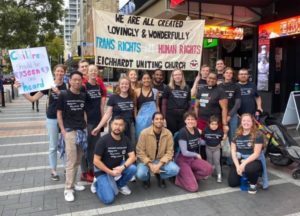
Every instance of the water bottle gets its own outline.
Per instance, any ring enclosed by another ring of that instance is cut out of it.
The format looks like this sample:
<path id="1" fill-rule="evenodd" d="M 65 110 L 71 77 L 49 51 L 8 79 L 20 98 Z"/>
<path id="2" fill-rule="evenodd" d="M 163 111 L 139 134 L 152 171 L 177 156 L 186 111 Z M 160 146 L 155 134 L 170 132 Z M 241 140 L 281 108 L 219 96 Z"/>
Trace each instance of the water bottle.
<path id="1" fill-rule="evenodd" d="M 248 191 L 249 184 L 248 183 L 248 179 L 246 175 L 244 173 L 240 178 L 240 190 L 243 191 Z"/>

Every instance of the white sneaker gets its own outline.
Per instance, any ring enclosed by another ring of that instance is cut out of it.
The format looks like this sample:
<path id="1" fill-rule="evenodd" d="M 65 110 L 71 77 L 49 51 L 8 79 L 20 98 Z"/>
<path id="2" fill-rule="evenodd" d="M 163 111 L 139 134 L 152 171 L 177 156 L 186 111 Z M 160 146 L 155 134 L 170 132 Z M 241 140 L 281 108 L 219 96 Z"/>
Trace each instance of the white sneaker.
<path id="1" fill-rule="evenodd" d="M 74 190 L 77 191 L 81 191 L 85 190 L 85 186 L 81 185 L 80 185 L 77 183 L 75 183 L 74 186 Z"/>
<path id="2" fill-rule="evenodd" d="M 125 187 L 119 188 L 119 192 L 124 195 L 130 195 L 131 193 L 131 191 L 127 185 L 123 186 Z"/>
<path id="3" fill-rule="evenodd" d="M 66 189 L 64 192 L 64 195 L 65 201 L 69 202 L 73 202 L 75 199 L 74 195 L 74 191 L 70 189 Z"/>
<path id="4" fill-rule="evenodd" d="M 223 175 L 219 174 L 217 176 L 217 183 L 222 183 L 222 176 Z"/>
<path id="5" fill-rule="evenodd" d="M 96 184 L 97 180 L 95 176 L 94 179 L 91 185 L 90 189 L 93 194 L 96 193 Z"/>
<path id="6" fill-rule="evenodd" d="M 135 174 L 130 180 L 130 182 L 136 182 L 136 179 Z"/>

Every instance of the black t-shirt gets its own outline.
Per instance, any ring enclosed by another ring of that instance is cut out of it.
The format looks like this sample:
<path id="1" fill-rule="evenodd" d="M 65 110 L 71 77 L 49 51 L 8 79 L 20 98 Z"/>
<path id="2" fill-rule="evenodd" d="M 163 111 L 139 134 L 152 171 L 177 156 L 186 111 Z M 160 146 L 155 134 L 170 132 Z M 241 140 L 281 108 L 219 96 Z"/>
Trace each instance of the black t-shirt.
<path id="1" fill-rule="evenodd" d="M 241 115 L 245 113 L 255 114 L 257 108 L 256 105 L 256 99 L 259 95 L 258 96 L 257 88 L 255 84 L 251 82 L 246 83 L 248 84 L 242 84 L 238 83 L 239 87 L 240 85 L 241 93 L 241 106 L 238 112 Z"/>
<path id="2" fill-rule="evenodd" d="M 128 158 L 128 153 L 133 152 L 133 149 L 130 141 L 126 136 L 122 136 L 121 140 L 115 140 L 110 133 L 109 133 L 100 138 L 96 144 L 94 153 L 99 156 L 101 156 L 101 160 L 109 169 L 113 169 L 113 168 L 118 166 L 124 161 Z M 104 174 L 104 172 L 100 171 L 101 172 L 96 172 L 95 175 L 98 176 L 102 174 Z"/>
<path id="3" fill-rule="evenodd" d="M 159 85 L 157 85 L 153 84 L 153 87 L 155 90 L 156 88 L 158 92 L 157 96 L 159 99 L 160 108 L 162 105 L 162 98 L 165 91 L 167 87 L 167 85 L 163 83 Z"/>
<path id="4" fill-rule="evenodd" d="M 221 142 L 224 134 L 222 130 L 218 128 L 217 130 L 212 130 L 208 127 L 206 127 L 203 132 L 203 136 L 207 146 L 214 147 L 218 146 Z"/>
<path id="5" fill-rule="evenodd" d="M 47 118 L 52 119 L 56 119 L 57 117 L 57 110 L 58 94 L 57 94 L 51 90 L 53 89 L 49 89 L 41 91 L 44 95 L 48 95 L 48 109 L 46 111 Z M 67 88 L 66 84 L 64 83 L 61 85 L 56 87 L 61 91 L 62 90 L 66 90 Z M 49 94 L 50 91 L 50 96 Z"/>
<path id="6" fill-rule="evenodd" d="M 133 119 L 133 110 L 134 108 L 133 101 L 129 96 L 126 98 L 124 98 L 117 94 L 113 94 L 109 99 L 107 103 L 107 106 L 109 106 L 113 107 L 113 111 L 112 118 L 113 118 L 116 116 L 121 116 L 127 120 L 128 121 L 134 120 Z"/>
<path id="7" fill-rule="evenodd" d="M 240 87 L 237 83 L 231 82 L 227 83 L 223 83 L 218 86 L 223 89 L 225 92 L 227 96 L 228 100 L 228 112 L 232 109 L 235 103 L 235 100 L 241 98 L 241 92 Z"/>
<path id="8" fill-rule="evenodd" d="M 198 153 L 199 153 L 199 140 L 201 136 L 201 135 L 196 127 L 194 130 L 194 134 L 191 134 L 185 126 L 184 128 L 180 129 L 178 137 L 178 140 L 185 140 L 187 143 L 187 150 L 191 152 Z"/>
<path id="9" fill-rule="evenodd" d="M 71 90 L 67 90 L 65 91 L 61 91 L 58 98 L 57 106 L 57 110 L 61 110 L 62 111 L 63 119 L 63 123 L 65 128 L 69 128 L 74 130 L 79 129 L 83 129 L 86 127 L 86 123 L 84 119 L 84 114 L 86 107 L 86 97 L 85 93 L 81 92 L 79 94 L 75 94 L 70 91 Z"/>
<path id="10" fill-rule="evenodd" d="M 250 134 L 248 135 L 243 135 L 235 137 L 232 142 L 236 144 L 237 152 L 241 153 L 242 154 L 249 155 L 253 153 L 254 148 L 253 144 L 253 140 L 251 139 Z M 264 142 L 263 137 L 262 135 L 258 133 L 255 139 L 255 140 L 254 144 L 263 144 Z"/>
<path id="11" fill-rule="evenodd" d="M 180 89 L 180 87 L 176 85 L 175 88 L 176 89 L 171 89 L 168 85 L 165 92 L 164 93 L 163 98 L 164 98 L 168 99 L 167 108 L 168 110 L 179 109 L 188 110 L 190 105 L 191 96 L 190 89 L 188 86 L 185 86 L 184 89 Z"/>
<path id="12" fill-rule="evenodd" d="M 217 73 L 217 82 L 218 84 L 223 83 L 224 80 L 223 73 Z"/>
<path id="13" fill-rule="evenodd" d="M 86 92 L 86 106 L 87 118 L 88 124 L 94 124 L 92 125 L 98 124 L 101 118 L 101 113 L 100 108 L 101 104 L 102 90 L 99 86 L 98 84 L 94 85 L 90 84 L 91 83 L 86 83 L 85 88 L 83 88 L 84 92 Z"/>
<path id="14" fill-rule="evenodd" d="M 198 83 L 198 87 L 197 92 L 202 88 L 206 86 L 207 86 L 207 81 L 203 79 L 200 79 Z"/>
<path id="15" fill-rule="evenodd" d="M 218 86 L 210 87 L 207 86 L 202 88 L 198 91 L 198 93 L 195 99 L 199 100 L 199 106 L 200 104 L 199 110 L 198 117 L 202 119 L 207 121 L 213 115 L 220 117 L 221 117 L 221 108 L 219 102 L 219 101 L 223 99 L 227 99 L 227 97 L 223 89 L 219 88 Z"/>

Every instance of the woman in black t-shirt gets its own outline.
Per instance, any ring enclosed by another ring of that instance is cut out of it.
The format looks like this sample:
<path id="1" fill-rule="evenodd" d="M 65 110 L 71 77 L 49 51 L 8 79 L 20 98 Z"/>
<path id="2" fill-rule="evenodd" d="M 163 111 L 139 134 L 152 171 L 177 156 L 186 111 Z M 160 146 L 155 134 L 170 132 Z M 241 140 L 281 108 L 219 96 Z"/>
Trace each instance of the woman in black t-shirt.
<path id="1" fill-rule="evenodd" d="M 54 79 L 55 87 L 47 90 L 42 91 L 38 91 L 37 93 L 32 96 L 29 94 L 23 94 L 24 97 L 31 102 L 34 102 L 40 99 L 43 95 L 48 95 L 47 108 L 46 113 L 47 117 L 46 122 L 47 130 L 49 138 L 49 161 L 51 169 L 51 179 L 55 181 L 59 181 L 59 177 L 56 170 L 57 166 L 57 152 L 58 138 L 59 132 L 57 120 L 57 108 L 58 96 L 62 90 L 66 90 L 68 86 L 64 83 L 65 65 L 59 64 L 54 67 Z M 21 87 L 20 83 L 16 80 L 15 87 Z"/>
<path id="2" fill-rule="evenodd" d="M 112 96 L 110 96 L 107 103 L 107 107 L 106 111 L 97 127 L 93 130 L 91 134 L 93 135 L 97 135 L 102 127 L 107 123 L 110 118 L 112 118 L 112 119 L 116 116 L 121 116 L 125 119 L 126 123 L 126 127 L 124 132 L 127 137 L 131 139 L 132 142 L 134 142 L 134 137 L 132 132 L 131 134 L 132 123 L 133 125 L 134 113 L 134 102 L 133 104 L 134 93 L 132 89 L 131 88 L 130 81 L 128 77 L 121 77 L 119 80 L 118 85 L 115 92 Z"/>
<path id="3" fill-rule="evenodd" d="M 231 144 L 231 152 L 233 163 L 230 170 L 228 181 L 230 187 L 234 187 L 240 185 L 240 177 L 244 175 L 248 178 L 250 185 L 248 191 L 251 194 L 255 194 L 257 190 L 256 191 L 256 186 L 259 175 L 261 174 L 263 170 L 261 161 L 259 159 L 263 146 L 264 141 L 262 135 L 258 131 L 256 127 L 255 122 L 252 115 L 248 113 L 241 115 L 241 123 L 237 130 L 236 135 Z"/>
<path id="4" fill-rule="evenodd" d="M 185 112 L 189 110 L 190 106 L 191 96 L 190 89 L 186 83 L 183 72 L 179 69 L 175 69 L 172 73 L 170 77 L 170 81 L 163 95 L 162 107 L 162 111 L 166 119 L 167 123 L 167 127 L 173 134 L 184 126 L 183 115 Z"/>
<path id="5" fill-rule="evenodd" d="M 185 189 L 190 192 L 194 192 L 198 191 L 198 181 L 212 174 L 213 169 L 211 165 L 206 161 L 201 158 L 199 151 L 200 143 L 200 139 L 201 135 L 199 129 L 196 128 L 197 118 L 194 112 L 188 112 L 184 114 L 184 121 L 186 126 L 182 128 L 179 132 L 178 137 L 178 144 L 180 150 L 176 158 L 176 162 L 180 169 L 179 173 L 176 178 L 175 183 L 176 185 Z"/>
<path id="6" fill-rule="evenodd" d="M 224 72 L 223 77 L 224 75 L 224 82 L 219 85 L 219 87 L 223 89 L 225 92 L 227 96 L 228 102 L 228 113 L 227 118 L 229 125 L 229 141 L 231 142 L 235 134 L 238 124 L 238 117 L 237 112 L 240 107 L 241 103 L 241 92 L 240 87 L 234 80 L 234 72 L 232 68 L 228 67 L 227 67 Z"/>
<path id="7" fill-rule="evenodd" d="M 158 91 L 151 86 L 152 82 L 151 77 L 149 73 L 145 72 L 142 76 L 141 80 L 142 84 L 141 88 L 139 88 L 135 89 L 135 99 L 134 104 L 136 105 L 134 109 L 135 119 L 135 130 L 136 140 L 138 140 L 139 135 L 142 130 L 148 127 L 152 124 L 152 115 L 157 111 L 159 111 L 159 99 L 157 96 Z"/>

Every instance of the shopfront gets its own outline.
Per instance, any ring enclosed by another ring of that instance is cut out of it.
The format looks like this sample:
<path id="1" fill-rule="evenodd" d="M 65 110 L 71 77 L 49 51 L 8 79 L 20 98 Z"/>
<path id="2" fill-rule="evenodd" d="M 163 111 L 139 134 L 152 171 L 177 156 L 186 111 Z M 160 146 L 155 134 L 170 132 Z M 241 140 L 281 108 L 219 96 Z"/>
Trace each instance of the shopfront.
<path id="1" fill-rule="evenodd" d="M 300 52 L 300 16 L 295 17 L 293 17 L 262 25 L 259 26 L 259 46 L 257 70 L 258 72 L 258 89 L 262 91 L 269 91 L 272 95 L 271 108 L 271 112 L 284 112 L 290 92 L 294 90 L 299 90 L 300 76 L 300 58 L 299 60 Z"/>

